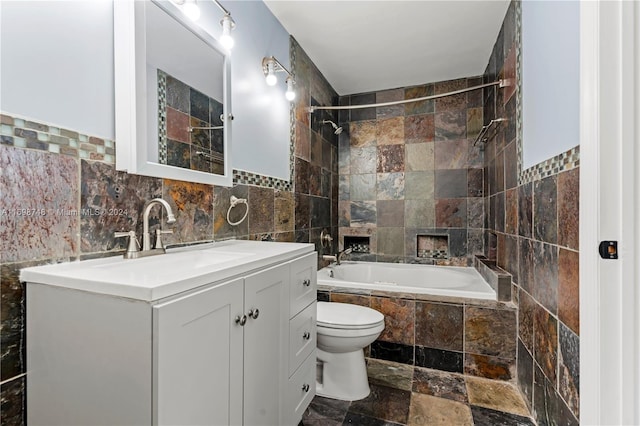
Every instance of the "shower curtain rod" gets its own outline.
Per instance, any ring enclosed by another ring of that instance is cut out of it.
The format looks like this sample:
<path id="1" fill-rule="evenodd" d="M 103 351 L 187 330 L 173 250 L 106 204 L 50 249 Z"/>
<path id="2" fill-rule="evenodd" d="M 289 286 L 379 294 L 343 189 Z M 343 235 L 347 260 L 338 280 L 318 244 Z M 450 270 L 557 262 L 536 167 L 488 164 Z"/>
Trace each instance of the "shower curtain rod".
<path id="1" fill-rule="evenodd" d="M 450 92 L 417 98 L 386 102 L 382 103 L 360 105 L 340 106 L 313 106 L 309 107 L 309 112 L 312 113 L 318 110 L 347 110 L 377 107 L 390 106 L 435 99 L 439 98 L 463 93 L 491 86 L 499 85 L 500 88 L 508 86 L 508 80 L 502 79 L 500 80 L 471 87 Z"/>

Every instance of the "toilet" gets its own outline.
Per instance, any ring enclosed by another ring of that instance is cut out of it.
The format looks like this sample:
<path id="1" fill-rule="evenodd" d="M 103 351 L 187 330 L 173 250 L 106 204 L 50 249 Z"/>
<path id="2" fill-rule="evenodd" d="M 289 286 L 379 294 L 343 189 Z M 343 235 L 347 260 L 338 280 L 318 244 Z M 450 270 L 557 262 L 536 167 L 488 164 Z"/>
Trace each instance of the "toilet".
<path id="1" fill-rule="evenodd" d="M 375 341 L 384 329 L 384 315 L 373 309 L 353 304 L 330 302 L 317 302 L 317 371 L 316 394 L 324 397 L 349 401 L 359 400 L 368 396 L 370 392 L 364 355 L 363 348 Z"/>

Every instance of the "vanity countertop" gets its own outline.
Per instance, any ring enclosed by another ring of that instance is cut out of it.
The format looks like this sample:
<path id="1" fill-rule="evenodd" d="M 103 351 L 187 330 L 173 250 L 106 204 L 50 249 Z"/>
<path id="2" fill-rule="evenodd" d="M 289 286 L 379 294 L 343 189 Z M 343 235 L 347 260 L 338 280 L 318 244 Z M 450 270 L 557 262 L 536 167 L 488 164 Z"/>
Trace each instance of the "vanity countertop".
<path id="1" fill-rule="evenodd" d="M 314 244 L 231 240 L 171 249 L 167 249 L 167 254 L 127 260 L 120 256 L 34 267 L 21 270 L 20 281 L 44 284 L 97 293 L 146 301 L 154 301 L 194 289 L 203 285 L 224 281 L 257 269 L 275 265 L 292 258 L 313 252 Z"/>

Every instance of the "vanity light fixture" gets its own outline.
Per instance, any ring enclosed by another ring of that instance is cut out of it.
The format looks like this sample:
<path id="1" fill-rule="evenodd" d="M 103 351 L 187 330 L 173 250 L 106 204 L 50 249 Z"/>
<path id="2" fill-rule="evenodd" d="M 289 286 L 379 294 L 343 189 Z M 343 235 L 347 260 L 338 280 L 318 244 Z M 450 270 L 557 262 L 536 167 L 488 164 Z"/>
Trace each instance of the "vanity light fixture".
<path id="1" fill-rule="evenodd" d="M 235 28 L 235 22 L 232 18 L 230 13 L 218 0 L 213 0 L 213 2 L 224 14 L 223 18 L 221 19 L 220 24 L 222 27 L 222 32 L 219 41 L 226 49 L 231 50 L 234 45 L 234 41 L 231 35 L 231 31 Z M 201 12 L 196 0 L 171 0 L 176 4 L 183 7 L 182 8 L 183 13 L 192 20 L 196 21 L 200 18 Z"/>
<path id="2" fill-rule="evenodd" d="M 287 82 L 287 89 L 285 96 L 287 100 L 292 101 L 295 99 L 295 92 L 293 88 L 295 81 L 291 73 L 274 57 L 270 56 L 271 57 L 264 57 L 262 61 L 262 66 L 267 85 L 274 86 L 277 82 L 276 72 L 285 72 L 287 75 L 286 84 Z"/>

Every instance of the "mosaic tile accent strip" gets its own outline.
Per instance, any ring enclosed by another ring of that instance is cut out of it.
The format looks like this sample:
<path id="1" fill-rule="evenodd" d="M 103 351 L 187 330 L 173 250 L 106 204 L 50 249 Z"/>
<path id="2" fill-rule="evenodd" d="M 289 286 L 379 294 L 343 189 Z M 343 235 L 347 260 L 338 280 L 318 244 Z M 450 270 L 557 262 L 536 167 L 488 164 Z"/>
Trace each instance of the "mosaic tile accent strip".
<path id="1" fill-rule="evenodd" d="M 516 136 L 518 184 L 521 185 L 579 167 L 580 163 L 579 159 L 580 155 L 579 145 L 565 152 L 531 167 L 526 170 L 522 170 L 523 166 L 523 129 L 522 124 L 523 120 L 522 115 L 522 31 L 521 27 L 522 19 L 522 6 L 520 1 L 515 2 L 516 10 L 516 75 L 517 85 L 516 108 Z"/>
<path id="2" fill-rule="evenodd" d="M 424 258 L 446 259 L 450 256 L 448 256 L 448 251 L 446 250 L 418 250 L 417 255 L 417 257 Z"/>
<path id="3" fill-rule="evenodd" d="M 166 75 L 167 74 L 158 69 L 158 149 L 158 162 L 161 164 L 167 164 L 167 121 L 166 117 L 167 93 L 167 86 Z"/>
<path id="4" fill-rule="evenodd" d="M 252 172 L 233 169 L 233 184 L 241 184 L 265 187 L 286 191 L 292 191 L 292 185 L 291 181 L 288 181 L 274 177 L 257 174 Z"/>
<path id="5" fill-rule="evenodd" d="M 113 140 L 105 139 L 50 125 L 29 120 L 25 118 L 9 115 L 5 113 L 0 113 L 0 144 L 19 148 L 30 149 L 69 156 L 75 158 L 101 162 L 109 164 L 115 164 L 115 144 Z"/>
<path id="6" fill-rule="evenodd" d="M 367 244 L 351 244 L 349 247 L 356 253 L 369 253 L 370 251 L 370 246 Z"/>

